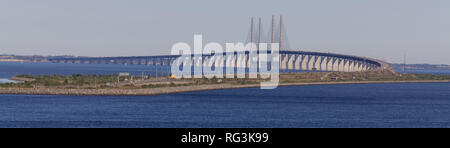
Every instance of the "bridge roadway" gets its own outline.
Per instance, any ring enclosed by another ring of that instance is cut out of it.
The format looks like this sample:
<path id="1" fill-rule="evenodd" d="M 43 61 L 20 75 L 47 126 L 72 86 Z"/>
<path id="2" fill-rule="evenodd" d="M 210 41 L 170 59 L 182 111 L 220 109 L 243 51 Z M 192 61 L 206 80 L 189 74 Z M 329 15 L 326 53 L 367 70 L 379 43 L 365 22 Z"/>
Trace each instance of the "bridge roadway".
<path id="1" fill-rule="evenodd" d="M 353 72 L 379 70 L 390 68 L 390 65 L 382 61 L 374 59 L 354 56 L 329 53 L 298 51 L 280 51 L 280 70 L 283 72 L 289 71 L 290 72 L 313 71 Z M 178 55 L 165 55 L 161 56 L 144 56 L 122 57 L 95 57 L 89 58 L 90 57 L 75 58 L 53 58 L 49 59 L 50 62 L 55 63 L 87 64 L 117 64 L 140 65 L 169 66 L 178 58 L 181 57 Z M 225 54 L 222 56 L 204 55 L 196 59 L 194 55 L 190 55 L 192 56 L 191 66 L 196 66 L 227 67 L 231 65 L 234 68 L 247 68 L 251 67 L 248 53 L 244 54 L 229 54 L 231 55 Z"/>

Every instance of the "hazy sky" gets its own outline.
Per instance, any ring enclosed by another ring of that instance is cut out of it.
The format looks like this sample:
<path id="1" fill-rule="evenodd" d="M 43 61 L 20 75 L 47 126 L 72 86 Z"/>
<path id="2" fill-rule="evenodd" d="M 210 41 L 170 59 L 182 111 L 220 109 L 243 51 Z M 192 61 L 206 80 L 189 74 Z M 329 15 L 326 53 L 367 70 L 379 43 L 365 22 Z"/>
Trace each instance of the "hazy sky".
<path id="1" fill-rule="evenodd" d="M 265 21 L 266 31 L 270 23 L 271 15 L 283 15 L 285 19 L 285 25 L 288 31 L 289 41 L 292 48 L 311 51 L 332 52 L 371 57 L 382 59 L 391 62 L 402 62 L 404 52 L 408 55 L 408 63 L 425 63 L 450 64 L 450 0 L 444 0 L 162 0 L 158 1 L 154 0 L 0 0 L 0 54 L 49 55 L 106 56 L 134 56 L 168 54 L 172 45 L 177 42 L 192 42 L 194 34 L 204 34 L 205 42 L 210 41 L 222 43 L 244 41 L 247 36 L 251 16 L 261 16 Z"/>

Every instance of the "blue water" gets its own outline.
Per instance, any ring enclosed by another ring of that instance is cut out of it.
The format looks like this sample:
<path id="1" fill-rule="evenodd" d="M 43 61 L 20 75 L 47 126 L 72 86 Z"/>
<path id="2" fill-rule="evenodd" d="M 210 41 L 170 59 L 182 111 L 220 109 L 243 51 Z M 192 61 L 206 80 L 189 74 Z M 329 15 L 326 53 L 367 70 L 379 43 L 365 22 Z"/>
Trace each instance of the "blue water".
<path id="1" fill-rule="evenodd" d="M 0 95 L 0 127 L 123 127 L 127 128 L 138 127 L 178 127 L 182 128 L 195 127 L 253 127 L 270 128 L 293 127 L 450 127 L 450 83 L 409 83 L 407 84 L 369 84 L 347 85 L 326 85 L 281 87 L 274 90 L 263 90 L 255 88 L 209 91 L 166 95 L 129 97 L 85 96 L 49 96 L 27 95 Z M 51 64 L 34 64 L 0 63 L 0 78 L 21 74 L 56 74 L 69 75 L 75 73 L 103 74 L 127 71 L 133 71 L 137 73 L 147 70 L 145 66 L 101 65 Z"/>
<path id="2" fill-rule="evenodd" d="M 258 127 L 265 128 L 294 127 L 450 127 L 450 83 L 413 83 L 411 84 L 377 84 L 343 85 L 304 86 L 282 87 L 275 90 L 262 90 L 255 88 L 211 91 L 154 96 L 128 97 L 64 96 L 0 95 L 0 127 L 152 127 L 179 127 L 183 128 L 192 127 Z"/>

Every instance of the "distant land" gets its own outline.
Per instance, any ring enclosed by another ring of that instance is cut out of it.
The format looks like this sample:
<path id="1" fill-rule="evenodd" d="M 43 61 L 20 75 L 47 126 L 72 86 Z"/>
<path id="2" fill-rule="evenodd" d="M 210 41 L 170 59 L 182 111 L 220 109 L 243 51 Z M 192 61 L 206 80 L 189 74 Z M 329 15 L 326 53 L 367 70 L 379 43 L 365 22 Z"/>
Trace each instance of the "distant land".
<path id="1" fill-rule="evenodd" d="M 440 64 L 405 64 L 407 65 L 401 64 L 391 64 L 394 69 L 402 69 L 404 68 L 408 70 L 450 70 L 450 65 Z"/>
<path id="2" fill-rule="evenodd" d="M 76 56 L 63 55 L 65 56 L 47 56 L 35 55 L 31 56 L 15 55 L 8 55 L 2 54 L 4 55 L 0 55 L 0 62 L 35 62 L 33 63 L 41 62 L 45 63 L 50 61 L 47 59 L 54 58 L 73 58 Z"/>
<path id="3" fill-rule="evenodd" d="M 134 76 L 120 77 L 117 75 L 89 75 L 75 74 L 71 76 L 53 75 L 40 75 L 36 76 L 30 75 L 17 75 L 10 79 L 21 82 L 0 84 L 0 94 L 17 94 L 40 95 L 71 95 L 82 96 L 86 95 L 91 96 L 143 96 L 167 94 L 213 90 L 248 88 L 260 88 L 262 82 L 268 81 L 260 78 L 237 79 L 199 78 L 176 79 L 164 76 L 158 77 L 145 77 Z M 317 72 L 280 74 L 279 80 L 279 86 L 319 85 L 359 84 L 375 84 L 398 83 L 450 83 L 450 75 L 414 74 L 400 74 L 390 71 L 369 71 L 367 72 Z"/>

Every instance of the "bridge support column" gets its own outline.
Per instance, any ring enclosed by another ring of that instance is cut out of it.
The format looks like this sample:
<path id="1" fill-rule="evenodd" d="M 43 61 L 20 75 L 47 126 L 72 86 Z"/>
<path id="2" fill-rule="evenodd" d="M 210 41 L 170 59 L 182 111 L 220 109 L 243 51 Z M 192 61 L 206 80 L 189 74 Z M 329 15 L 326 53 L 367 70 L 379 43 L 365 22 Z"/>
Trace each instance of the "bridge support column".
<path id="1" fill-rule="evenodd" d="M 372 70 L 372 71 L 376 69 L 375 66 L 376 65 L 370 64 L 370 70 Z"/>
<path id="2" fill-rule="evenodd" d="M 339 60 L 340 61 L 338 58 L 334 58 L 333 67 L 333 71 L 335 72 L 339 72 L 339 62 L 340 64 Z"/>
<path id="3" fill-rule="evenodd" d="M 245 62 L 246 68 L 250 69 L 252 65 L 251 62 L 252 58 L 251 60 L 250 54 L 251 53 L 245 55 L 246 60 L 245 58 L 245 60 L 246 64 Z"/>
<path id="4" fill-rule="evenodd" d="M 321 64 L 321 69 L 320 70 L 324 72 L 326 72 L 328 70 L 327 67 L 329 62 L 329 58 L 327 57 L 322 57 Z"/>
<path id="5" fill-rule="evenodd" d="M 297 72 L 301 71 L 302 57 L 301 55 L 296 55 L 296 57 L 294 58 L 296 58 L 294 66 L 295 66 L 295 68 L 296 72 Z"/>
<path id="6" fill-rule="evenodd" d="M 220 56 L 216 59 L 215 64 L 216 62 L 216 68 L 222 68 L 223 70 L 224 66 L 224 56 Z"/>
<path id="7" fill-rule="evenodd" d="M 245 67 L 243 63 L 245 62 L 244 56 L 242 54 L 238 54 L 237 57 L 237 68 L 244 68 Z"/>
<path id="8" fill-rule="evenodd" d="M 208 63 L 209 57 L 205 56 L 202 58 L 202 67 L 204 68 L 208 66 L 207 63 Z"/>
<path id="9" fill-rule="evenodd" d="M 351 60 L 347 60 L 346 64 L 345 62 L 345 67 L 344 72 L 351 72 L 351 67 L 352 61 Z"/>
<path id="10" fill-rule="evenodd" d="M 139 61 L 139 65 L 146 65 L 147 63 L 146 59 L 140 59 Z"/>
<path id="11" fill-rule="evenodd" d="M 327 64 L 327 72 L 332 72 L 333 71 L 334 61 L 335 63 L 335 58 L 330 57 L 328 58 L 329 60 Z"/>
<path id="12" fill-rule="evenodd" d="M 359 72 L 363 71 L 362 68 L 362 63 L 360 62 L 358 62 L 357 71 Z"/>
<path id="13" fill-rule="evenodd" d="M 367 65 L 367 71 L 371 71 L 372 69 L 371 68 L 371 64 L 367 64 L 366 67 Z"/>
<path id="14" fill-rule="evenodd" d="M 308 70 L 311 71 L 315 68 L 315 63 L 317 59 L 317 57 L 315 56 L 310 56 L 308 66 Z"/>
<path id="15" fill-rule="evenodd" d="M 193 56 L 192 58 L 193 62 L 192 63 L 193 71 L 192 71 L 194 79 L 195 78 L 202 78 L 203 68 L 203 56 Z"/>
<path id="16" fill-rule="evenodd" d="M 246 70 L 246 54 L 244 53 L 238 53 L 237 66 L 238 64 L 237 68 L 238 66 L 237 71 L 237 77 L 240 78 L 245 78 Z"/>
<path id="17" fill-rule="evenodd" d="M 288 61 L 287 59 L 288 63 L 288 70 L 294 70 L 295 69 L 294 65 L 295 59 L 295 55 L 288 55 Z"/>
<path id="18" fill-rule="evenodd" d="M 246 69 L 249 68 L 249 58 L 248 54 L 244 54 L 243 58 L 244 56 L 243 65 L 244 67 L 242 68 Z"/>
<path id="19" fill-rule="evenodd" d="M 321 56 L 315 56 L 314 61 L 314 66 L 312 67 L 315 67 L 311 70 L 316 71 L 320 71 L 321 69 L 320 70 L 322 58 Z"/>
<path id="20" fill-rule="evenodd" d="M 194 63 L 195 61 L 193 57 L 192 56 L 189 62 L 189 66 L 191 67 L 191 70 L 193 66 L 194 68 Z"/>
<path id="21" fill-rule="evenodd" d="M 216 57 L 215 56 L 211 56 L 211 58 L 210 56 L 207 62 L 207 66 L 210 67 L 214 67 L 215 66 L 215 62 L 216 58 L 215 60 Z"/>
<path id="22" fill-rule="evenodd" d="M 337 71 L 341 72 L 345 72 L 345 66 L 347 61 L 344 59 L 339 59 L 339 70 Z"/>
<path id="23" fill-rule="evenodd" d="M 342 72 L 348 72 L 349 68 L 349 61 L 345 59 L 343 61 L 343 67 Z"/>
<path id="24" fill-rule="evenodd" d="M 233 67 L 234 69 L 234 64 L 231 64 L 235 62 L 231 61 L 234 59 L 234 55 L 226 55 L 225 57 L 225 61 L 224 62 L 225 66 L 223 67 L 230 68 L 228 67 Z"/>
<path id="25" fill-rule="evenodd" d="M 309 60 L 310 62 L 310 56 L 304 55 L 302 55 L 302 59 L 301 70 L 306 70 L 304 71 L 308 70 Z"/>
<path id="26" fill-rule="evenodd" d="M 352 72 L 355 72 L 355 61 L 352 60 L 350 64 L 350 70 L 348 71 Z"/>
<path id="27" fill-rule="evenodd" d="M 368 68 L 367 63 L 364 63 L 363 68 L 364 71 L 368 71 Z"/>
<path id="28" fill-rule="evenodd" d="M 152 63 L 156 68 L 157 63 L 157 59 L 153 59 L 152 62 Z"/>
<path id="29" fill-rule="evenodd" d="M 236 55 L 234 53 L 231 55 L 227 55 L 226 62 L 225 60 L 226 66 L 225 64 L 226 70 L 226 78 L 235 78 L 235 69 L 237 68 L 236 63 L 237 63 L 236 60 Z"/>
<path id="30" fill-rule="evenodd" d="M 199 57 L 195 58 L 194 56 L 195 61 L 195 65 L 194 63 L 195 67 L 201 68 L 203 64 L 203 57 Z"/>
<path id="31" fill-rule="evenodd" d="M 281 60 L 280 61 L 280 70 L 286 70 L 287 68 L 288 56 L 284 54 L 282 55 L 280 55 Z"/>

